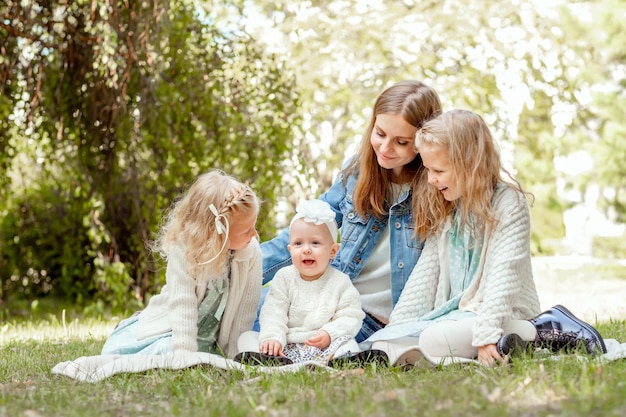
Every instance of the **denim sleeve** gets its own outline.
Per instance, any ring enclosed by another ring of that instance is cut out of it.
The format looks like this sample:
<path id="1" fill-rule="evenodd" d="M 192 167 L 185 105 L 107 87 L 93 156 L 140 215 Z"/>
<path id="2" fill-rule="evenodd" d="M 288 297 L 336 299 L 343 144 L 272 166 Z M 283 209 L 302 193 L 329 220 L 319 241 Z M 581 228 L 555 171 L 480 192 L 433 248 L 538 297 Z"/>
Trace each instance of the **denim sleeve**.
<path id="1" fill-rule="evenodd" d="M 261 249 L 263 261 L 263 285 L 264 285 L 271 281 L 277 271 L 284 267 L 292 264 L 290 254 L 287 248 L 289 241 L 289 228 L 286 228 L 280 232 L 278 236 L 269 241 L 261 243 Z"/>
<path id="2" fill-rule="evenodd" d="M 341 228 L 342 224 L 343 216 L 340 206 L 342 201 L 346 199 L 346 192 L 347 188 L 342 179 L 344 177 L 339 176 L 332 185 L 330 189 L 325 193 L 318 198 L 321 200 L 327 202 L 335 213 L 338 228 Z"/>

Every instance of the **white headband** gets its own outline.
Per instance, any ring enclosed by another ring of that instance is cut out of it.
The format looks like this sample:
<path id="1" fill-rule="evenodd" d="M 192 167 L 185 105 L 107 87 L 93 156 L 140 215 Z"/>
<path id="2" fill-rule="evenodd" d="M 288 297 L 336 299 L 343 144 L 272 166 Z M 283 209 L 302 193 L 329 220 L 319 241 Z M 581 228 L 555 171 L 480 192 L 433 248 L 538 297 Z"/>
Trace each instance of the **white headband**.
<path id="1" fill-rule="evenodd" d="M 296 219 L 302 219 L 306 222 L 313 223 L 317 225 L 323 224 L 327 226 L 335 243 L 337 242 L 338 230 L 335 218 L 335 214 L 328 203 L 317 199 L 313 200 L 307 200 L 300 203 L 296 209 L 296 213 L 291 222 L 290 227 Z"/>

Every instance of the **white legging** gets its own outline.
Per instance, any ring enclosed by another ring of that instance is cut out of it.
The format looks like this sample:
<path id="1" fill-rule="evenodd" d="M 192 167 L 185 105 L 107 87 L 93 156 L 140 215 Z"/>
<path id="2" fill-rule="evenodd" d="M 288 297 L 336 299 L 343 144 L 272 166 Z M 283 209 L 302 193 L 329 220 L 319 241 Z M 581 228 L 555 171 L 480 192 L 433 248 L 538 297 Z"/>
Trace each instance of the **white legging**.
<path id="1" fill-rule="evenodd" d="M 385 341 L 377 341 L 372 344 L 372 349 L 380 349 L 387 353 L 392 363 L 402 354 L 408 350 L 417 347 L 426 354 L 433 357 L 440 357 L 453 356 L 473 359 L 477 357 L 477 347 L 472 346 L 472 327 L 477 317 L 471 317 L 456 321 L 452 320 L 445 320 L 434 323 L 423 331 L 419 337 L 407 337 Z M 535 340 L 537 333 L 533 324 L 526 320 L 512 320 L 503 326 L 503 334 L 516 333 L 525 341 L 531 341 Z"/>

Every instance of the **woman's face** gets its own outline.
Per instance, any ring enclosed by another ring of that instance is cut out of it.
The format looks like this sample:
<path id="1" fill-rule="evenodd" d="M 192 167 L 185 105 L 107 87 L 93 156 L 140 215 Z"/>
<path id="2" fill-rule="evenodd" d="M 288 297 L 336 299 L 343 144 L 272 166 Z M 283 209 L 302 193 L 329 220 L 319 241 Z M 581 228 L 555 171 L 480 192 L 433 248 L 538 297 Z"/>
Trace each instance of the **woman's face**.
<path id="1" fill-rule="evenodd" d="M 401 177 L 404 166 L 414 160 L 417 154 L 414 147 L 415 135 L 417 131 L 416 127 L 408 123 L 401 115 L 385 114 L 380 114 L 376 116 L 375 124 L 371 134 L 370 141 L 377 158 L 377 162 L 382 168 L 392 170 L 394 177 Z"/>

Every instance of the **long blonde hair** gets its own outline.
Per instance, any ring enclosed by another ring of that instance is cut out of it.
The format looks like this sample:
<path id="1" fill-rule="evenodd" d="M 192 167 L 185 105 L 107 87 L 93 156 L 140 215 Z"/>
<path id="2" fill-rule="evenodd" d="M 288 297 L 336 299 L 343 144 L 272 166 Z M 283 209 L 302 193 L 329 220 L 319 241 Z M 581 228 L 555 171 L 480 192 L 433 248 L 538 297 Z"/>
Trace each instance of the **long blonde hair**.
<path id="1" fill-rule="evenodd" d="M 407 123 L 420 128 L 425 121 L 441 112 L 441 101 L 435 90 L 420 81 L 412 80 L 406 80 L 397 83 L 383 91 L 376 100 L 368 127 L 362 139 L 360 149 L 357 155 L 343 171 L 345 178 L 358 172 L 358 177 L 353 196 L 353 200 L 356 210 L 362 218 L 371 213 L 379 218 L 387 214 L 389 207 L 393 202 L 386 202 L 386 198 L 392 182 L 392 175 L 391 170 L 384 169 L 379 165 L 370 140 L 377 116 L 381 114 L 396 115 L 401 115 Z M 404 166 L 404 175 L 409 178 L 414 178 L 421 167 L 421 158 L 417 156 L 412 162 Z"/>
<path id="2" fill-rule="evenodd" d="M 520 183 L 502 166 L 499 151 L 489 128 L 479 115 L 467 110 L 451 110 L 425 123 L 421 130 L 417 132 L 415 145 L 418 150 L 423 144 L 433 144 L 443 146 L 447 151 L 450 165 L 461 198 L 448 202 L 436 188 L 428 183 L 428 174 L 425 168 L 418 175 L 412 205 L 412 209 L 417 235 L 423 239 L 441 229 L 453 211 L 459 209 L 461 224 L 468 227 L 474 232 L 476 227 L 494 226 L 497 222 L 492 207 L 492 198 L 498 183 L 504 183 L 524 194 Z M 502 174 L 506 174 L 506 181 Z"/>
<path id="3" fill-rule="evenodd" d="M 232 224 L 233 218 L 241 215 L 250 216 L 257 216 L 260 205 L 257 197 L 251 188 L 219 170 L 215 170 L 199 175 L 191 186 L 173 205 L 166 215 L 165 220 L 153 245 L 153 249 L 166 259 L 171 244 L 176 243 L 184 247 L 186 254 L 186 259 L 190 266 L 190 272 L 195 278 L 202 267 L 208 267 L 218 271 L 225 267 L 230 251 L 224 250 L 228 236 L 228 227 Z M 211 204 L 215 209 L 217 215 L 211 210 Z M 221 233 L 217 230 L 223 225 Z"/>

